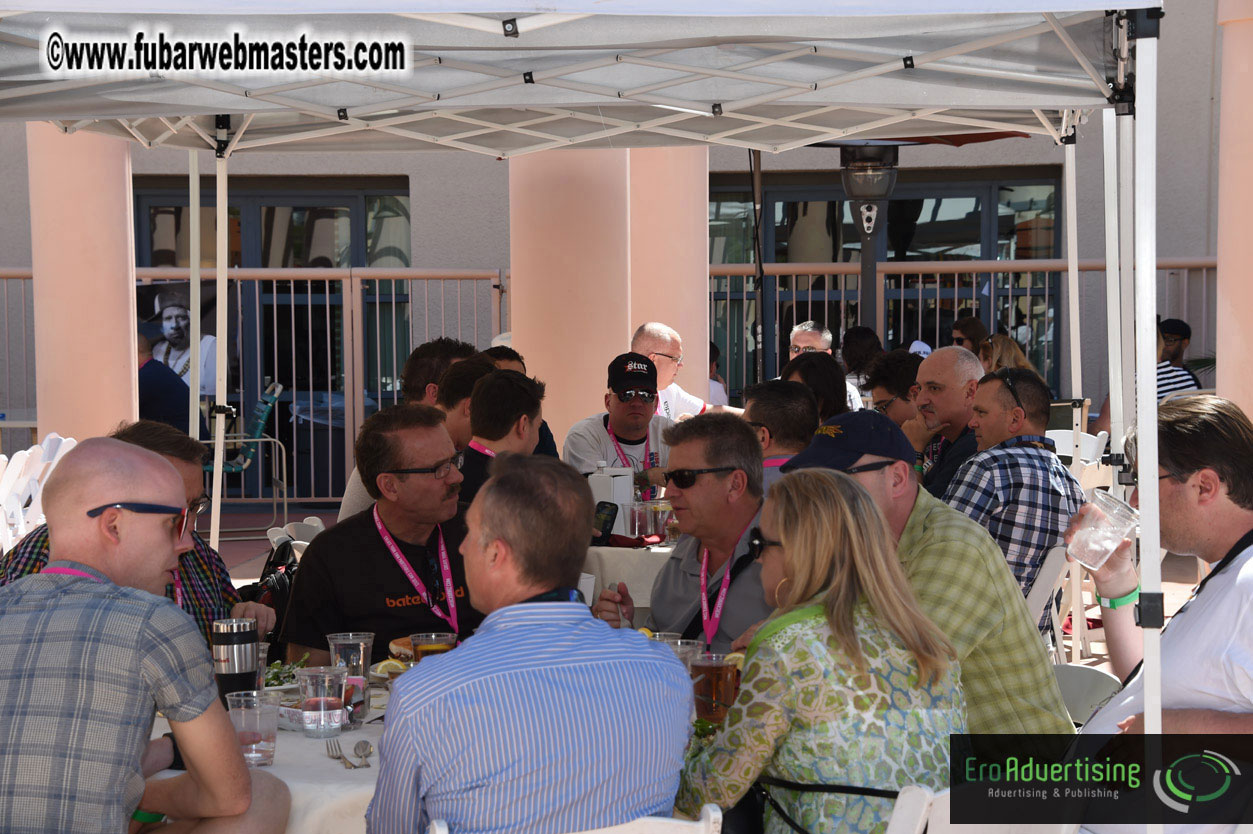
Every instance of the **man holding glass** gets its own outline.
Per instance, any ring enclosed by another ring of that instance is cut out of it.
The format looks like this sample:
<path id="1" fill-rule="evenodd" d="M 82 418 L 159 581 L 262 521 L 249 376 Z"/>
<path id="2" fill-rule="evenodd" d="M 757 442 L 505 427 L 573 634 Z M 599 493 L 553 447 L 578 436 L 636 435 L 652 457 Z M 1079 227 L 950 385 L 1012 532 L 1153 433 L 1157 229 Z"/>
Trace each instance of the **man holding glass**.
<path id="1" fill-rule="evenodd" d="M 380 750 L 380 774 L 366 820 L 372 834 L 405 834 L 426 829 L 431 819 L 443 819 L 451 830 L 483 832 L 578 831 L 618 825 L 648 814 L 670 816 L 689 732 L 694 690 L 684 666 L 668 647 L 634 632 L 616 632 L 592 617 L 575 590 L 586 554 L 594 506 L 585 478 L 569 466 L 546 456 L 501 454 L 468 511 L 468 532 L 461 545 L 471 603 L 488 614 L 474 636 L 449 653 L 428 657 L 394 683 Z M 597 739 L 610 739 L 611 753 Z"/>
<path id="2" fill-rule="evenodd" d="M 670 467 L 665 473 L 667 496 L 682 534 L 670 557 L 653 582 L 648 627 L 656 631 L 677 632 L 685 638 L 702 640 L 713 652 L 729 652 L 732 642 L 770 615 L 774 608 L 765 602 L 760 579 L 760 568 L 749 548 L 750 530 L 757 525 L 763 499 L 761 447 L 752 428 L 740 418 L 727 414 L 705 414 L 671 427 L 664 435 L 671 448 Z M 617 591 L 603 590 L 595 608 L 596 615 L 617 627 L 631 627 L 635 604 L 626 586 L 619 582 Z"/>
<path id="3" fill-rule="evenodd" d="M 375 634 L 371 662 L 387 659 L 389 641 L 418 632 L 446 632 L 468 637 L 483 619 L 466 597 L 464 570 L 458 549 L 465 530 L 463 517 L 458 511 L 461 458 L 444 426 L 444 412 L 428 405 L 402 404 L 381 410 L 364 421 L 355 446 L 357 468 L 375 504 L 316 536 L 301 559 L 283 631 L 290 661 L 308 654 L 310 667 L 330 662 L 326 634 L 348 632 L 370 632 Z"/>
<path id="4" fill-rule="evenodd" d="M 159 596 L 179 565 L 178 554 L 189 545 L 189 517 L 178 472 L 158 455 L 110 438 L 91 438 L 67 453 L 47 480 L 42 493 L 55 557 L 41 572 L 0 588 L 0 772 L 0 830 L 17 834 L 44 832 L 196 831 L 206 828 L 221 832 L 283 830 L 290 802 L 285 784 L 266 773 L 247 770 L 231 721 L 220 703 L 209 654 L 193 619 Z M 169 720 L 173 739 L 148 740 L 157 708 Z M 187 771 L 168 780 L 147 778 L 172 765 L 177 751 Z M 164 826 L 167 815 L 178 822 Z"/>

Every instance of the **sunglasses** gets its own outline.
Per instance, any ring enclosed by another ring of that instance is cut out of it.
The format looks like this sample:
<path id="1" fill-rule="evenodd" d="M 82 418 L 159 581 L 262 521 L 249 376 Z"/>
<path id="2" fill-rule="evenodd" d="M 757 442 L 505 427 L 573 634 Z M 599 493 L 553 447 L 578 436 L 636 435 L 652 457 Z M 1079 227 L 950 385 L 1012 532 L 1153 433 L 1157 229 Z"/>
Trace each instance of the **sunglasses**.
<path id="1" fill-rule="evenodd" d="M 386 470 L 379 474 L 394 474 L 398 475 L 419 474 L 431 474 L 437 479 L 444 479 L 454 467 L 459 471 L 462 467 L 464 460 L 464 452 L 459 452 L 450 458 L 442 462 L 429 467 L 421 467 Z"/>
<path id="2" fill-rule="evenodd" d="M 789 348 L 789 353 L 794 356 L 804 353 L 823 352 L 823 349 L 813 346 L 805 346 L 803 347 L 795 345 L 791 345 Z"/>
<path id="3" fill-rule="evenodd" d="M 664 472 L 663 477 L 667 485 L 673 484 L 682 489 L 691 488 L 701 474 L 711 473 L 728 472 L 734 471 L 736 467 L 725 466 L 694 469 L 677 469 Z"/>
<path id="4" fill-rule="evenodd" d="M 138 502 L 112 502 L 87 511 L 86 515 L 90 518 L 97 518 L 109 509 L 119 509 L 139 514 L 166 515 L 178 518 L 176 529 L 176 540 L 181 540 L 186 533 L 189 527 L 194 527 L 197 516 L 201 510 L 190 507 L 178 507 Z M 199 499 L 195 504 L 200 505 Z"/>
<path id="5" fill-rule="evenodd" d="M 1009 369 L 1003 369 L 994 375 L 1001 380 L 1012 396 L 1017 407 L 1026 411 L 1014 384 L 1009 374 Z"/>
<path id="6" fill-rule="evenodd" d="M 873 462 L 840 470 L 845 474 L 851 475 L 863 472 L 877 471 L 885 468 L 897 462 L 895 459 L 887 459 Z"/>
<path id="7" fill-rule="evenodd" d="M 759 559 L 766 548 L 773 546 L 782 546 L 782 542 L 766 539 L 759 527 L 753 527 L 750 532 L 748 542 L 748 555 L 754 560 Z"/>
<path id="8" fill-rule="evenodd" d="M 657 399 L 657 392 L 644 389 L 628 389 L 620 392 L 615 392 L 618 400 L 623 403 L 627 403 L 638 397 L 644 404 L 651 404 Z"/>

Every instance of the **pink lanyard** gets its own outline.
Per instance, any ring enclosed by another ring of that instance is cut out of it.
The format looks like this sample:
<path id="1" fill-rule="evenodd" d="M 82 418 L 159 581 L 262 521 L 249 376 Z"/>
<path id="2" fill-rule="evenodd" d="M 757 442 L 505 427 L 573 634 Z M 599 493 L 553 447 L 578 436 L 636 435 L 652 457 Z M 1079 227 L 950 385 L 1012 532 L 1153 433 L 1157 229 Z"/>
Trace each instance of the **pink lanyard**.
<path id="1" fill-rule="evenodd" d="M 708 602 L 707 585 L 709 548 L 703 548 L 700 581 L 702 623 L 705 636 L 707 649 L 711 644 L 714 637 L 717 633 L 730 583 L 731 571 L 734 560 L 734 550 L 724 569 L 724 574 L 718 596 L 711 616 Z M 747 529 L 747 525 L 737 539 L 737 545 Z"/>
<path id="2" fill-rule="evenodd" d="M 496 452 L 492 451 L 476 441 L 473 440 L 468 444 L 468 448 L 472 449 L 484 455 L 492 458 L 496 457 Z"/>
<path id="3" fill-rule="evenodd" d="M 54 567 L 52 568 L 46 568 L 40 573 L 49 574 L 53 574 L 68 575 L 91 579 L 92 581 L 103 584 L 104 580 L 86 572 L 71 568 L 64 568 Z"/>
<path id="4" fill-rule="evenodd" d="M 779 468 L 792 458 L 792 456 L 776 456 L 763 459 L 763 468 Z"/>
<path id="5" fill-rule="evenodd" d="M 616 451 L 619 460 L 622 466 L 633 469 L 632 464 L 625 454 L 610 425 L 606 422 L 606 430 Z M 644 450 L 644 461 L 642 465 L 642 469 L 647 469 L 652 462 L 650 448 L 650 436 L 646 431 Z M 647 491 L 649 499 L 653 496 L 654 490 L 650 487 Z"/>
<path id="6" fill-rule="evenodd" d="M 182 609 L 184 601 L 184 595 L 180 575 L 180 571 L 176 569 L 173 573 L 173 581 L 176 606 L 177 604 Z"/>
<path id="7" fill-rule="evenodd" d="M 401 553 L 394 539 L 384 525 L 375 504 L 373 516 L 376 527 L 387 548 L 421 598 L 436 616 L 448 623 L 454 632 L 458 632 L 455 594 L 450 563 L 441 528 L 437 525 L 438 537 L 438 552 L 441 575 L 448 606 L 448 614 L 439 610 L 426 588 L 409 563 Z"/>

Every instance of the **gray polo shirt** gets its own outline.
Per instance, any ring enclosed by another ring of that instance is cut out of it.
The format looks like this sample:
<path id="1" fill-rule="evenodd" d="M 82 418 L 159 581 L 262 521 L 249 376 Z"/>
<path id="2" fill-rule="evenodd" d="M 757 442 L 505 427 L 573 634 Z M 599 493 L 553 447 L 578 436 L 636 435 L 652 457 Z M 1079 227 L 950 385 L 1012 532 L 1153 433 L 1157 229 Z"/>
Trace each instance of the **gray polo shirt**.
<path id="1" fill-rule="evenodd" d="M 651 609 L 647 627 L 655 631 L 683 633 L 694 618 L 700 618 L 700 576 L 703 547 L 699 539 L 684 534 L 676 544 L 672 554 L 655 579 L 651 594 Z M 774 610 L 765 603 L 760 578 L 761 566 L 754 562 L 739 573 L 729 587 L 720 622 L 711 649 L 716 652 L 730 652 L 731 643 L 751 626 L 767 618 Z M 720 586 L 726 569 L 740 558 L 747 558 L 749 531 L 760 524 L 760 509 L 737 543 L 732 559 L 707 579 L 707 590 L 712 596 Z"/>

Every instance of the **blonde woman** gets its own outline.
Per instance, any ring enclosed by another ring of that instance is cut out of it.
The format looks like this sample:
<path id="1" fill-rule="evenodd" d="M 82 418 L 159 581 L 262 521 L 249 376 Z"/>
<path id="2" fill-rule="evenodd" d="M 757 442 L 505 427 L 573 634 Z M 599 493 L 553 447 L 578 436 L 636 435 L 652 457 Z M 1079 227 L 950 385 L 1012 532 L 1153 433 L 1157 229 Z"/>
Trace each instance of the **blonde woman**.
<path id="1" fill-rule="evenodd" d="M 1019 345 L 1009 337 L 1003 334 L 994 334 L 990 339 L 982 344 L 979 349 L 979 357 L 987 373 L 994 373 L 1004 368 L 1024 369 L 1039 373 L 1027 358 Z"/>
<path id="2" fill-rule="evenodd" d="M 869 494 L 850 477 L 830 470 L 810 469 L 786 475 L 773 486 L 751 540 L 762 566 L 761 578 L 766 602 L 778 611 L 757 633 L 748 650 L 738 697 L 720 730 L 706 744 L 694 743 L 683 771 L 675 808 L 694 815 L 705 802 L 734 807 L 760 777 L 810 785 L 839 785 L 892 791 L 913 783 L 940 790 L 948 785 L 948 735 L 965 731 L 965 708 L 953 646 L 922 612 L 909 587 L 885 521 Z M 892 808 L 892 799 L 857 794 L 804 791 L 769 786 L 770 796 L 801 830 L 809 832 L 883 832 Z M 765 811 L 765 831 L 777 834 L 794 830 L 773 807 Z"/>

